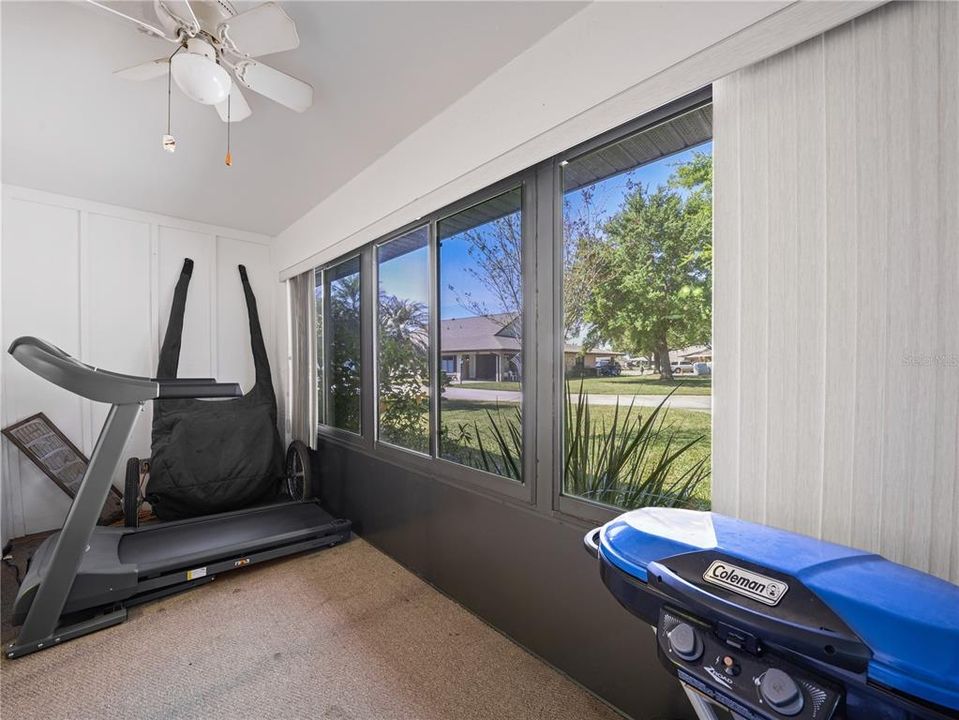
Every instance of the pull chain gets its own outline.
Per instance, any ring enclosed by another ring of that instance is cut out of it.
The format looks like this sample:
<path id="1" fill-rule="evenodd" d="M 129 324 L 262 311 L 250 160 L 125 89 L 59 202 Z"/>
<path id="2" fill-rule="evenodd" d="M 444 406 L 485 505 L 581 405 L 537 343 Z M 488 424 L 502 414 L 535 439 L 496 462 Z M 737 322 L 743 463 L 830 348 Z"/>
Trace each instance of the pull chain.
<path id="1" fill-rule="evenodd" d="M 172 94 L 172 57 L 168 62 L 168 112 L 167 135 L 171 134 Z"/>
<path id="2" fill-rule="evenodd" d="M 232 158 L 230 150 L 231 126 L 231 95 L 228 95 L 227 120 L 227 150 L 225 158 L 225 162 L 226 166 L 232 166 Z"/>
<path id="3" fill-rule="evenodd" d="M 182 45 L 168 58 L 168 105 L 167 130 L 162 139 L 162 145 L 163 149 L 170 153 L 175 152 L 176 146 L 176 141 L 172 134 L 172 124 L 171 120 L 172 116 L 172 58 L 182 49 Z"/>

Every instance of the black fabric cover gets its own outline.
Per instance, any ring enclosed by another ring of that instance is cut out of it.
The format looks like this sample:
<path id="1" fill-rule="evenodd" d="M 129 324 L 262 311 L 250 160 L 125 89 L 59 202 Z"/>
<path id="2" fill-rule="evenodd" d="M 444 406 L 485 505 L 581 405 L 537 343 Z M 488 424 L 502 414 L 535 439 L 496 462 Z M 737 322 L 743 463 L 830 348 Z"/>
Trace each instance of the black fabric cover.
<path id="1" fill-rule="evenodd" d="M 268 500 L 277 494 L 283 472 L 283 448 L 277 429 L 276 399 L 255 300 L 244 265 L 239 265 L 239 272 L 246 301 L 255 371 L 255 385 L 244 397 L 228 400 L 173 399 L 154 401 L 151 468 L 145 496 L 158 518 L 165 521 L 239 509 Z M 193 267 L 193 261 L 186 258 L 175 289 L 170 317 L 159 358 L 156 378 L 175 378 L 177 374 L 187 293 Z"/>

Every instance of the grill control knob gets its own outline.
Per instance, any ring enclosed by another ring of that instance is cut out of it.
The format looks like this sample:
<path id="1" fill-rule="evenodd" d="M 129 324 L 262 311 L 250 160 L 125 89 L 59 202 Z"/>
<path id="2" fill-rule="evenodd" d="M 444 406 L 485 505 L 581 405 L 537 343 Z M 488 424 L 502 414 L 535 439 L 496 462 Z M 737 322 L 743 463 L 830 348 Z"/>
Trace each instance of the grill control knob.
<path id="1" fill-rule="evenodd" d="M 684 660 L 692 662 L 700 658 L 703 653 L 703 644 L 697 632 L 693 627 L 686 623 L 680 623 L 669 632 L 667 636 L 670 649 L 678 656 Z"/>
<path id="2" fill-rule="evenodd" d="M 802 692 L 797 684 L 787 673 L 775 668 L 769 668 L 763 676 L 760 685 L 760 693 L 763 699 L 775 710 L 781 715 L 794 716 L 802 710 L 804 704 Z"/>

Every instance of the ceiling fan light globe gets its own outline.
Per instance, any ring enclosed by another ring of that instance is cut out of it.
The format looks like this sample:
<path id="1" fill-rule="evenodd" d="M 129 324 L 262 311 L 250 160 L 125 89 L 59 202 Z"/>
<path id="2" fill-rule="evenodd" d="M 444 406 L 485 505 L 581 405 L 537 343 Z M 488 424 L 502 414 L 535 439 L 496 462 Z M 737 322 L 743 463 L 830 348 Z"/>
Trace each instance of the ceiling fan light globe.
<path id="1" fill-rule="evenodd" d="M 208 105 L 214 105 L 225 100 L 229 94 L 231 87 L 231 80 L 227 71 L 213 60 L 204 55 L 191 52 L 181 52 L 173 56 L 171 63 L 171 70 L 173 77 L 181 91 L 194 101 Z"/>

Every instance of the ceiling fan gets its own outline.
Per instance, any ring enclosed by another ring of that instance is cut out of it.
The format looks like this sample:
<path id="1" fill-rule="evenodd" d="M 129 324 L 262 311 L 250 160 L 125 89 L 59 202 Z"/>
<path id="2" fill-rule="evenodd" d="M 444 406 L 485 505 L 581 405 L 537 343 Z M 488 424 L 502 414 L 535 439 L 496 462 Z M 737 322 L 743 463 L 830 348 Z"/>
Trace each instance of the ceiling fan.
<path id="1" fill-rule="evenodd" d="M 299 41 L 294 22 L 278 4 L 268 2 L 239 14 L 228 0 L 154 0 L 153 6 L 159 25 L 139 19 L 97 0 L 86 1 L 135 25 L 141 32 L 167 41 L 179 47 L 170 55 L 117 71 L 114 75 L 136 81 L 145 81 L 166 75 L 171 76 L 183 93 L 196 102 L 214 106 L 223 122 L 238 122 L 250 116 L 251 110 L 237 83 L 298 113 L 307 110 L 313 103 L 313 89 L 309 84 L 262 63 L 253 58 L 298 48 Z M 232 70 L 237 82 L 232 81 L 226 68 Z"/>

